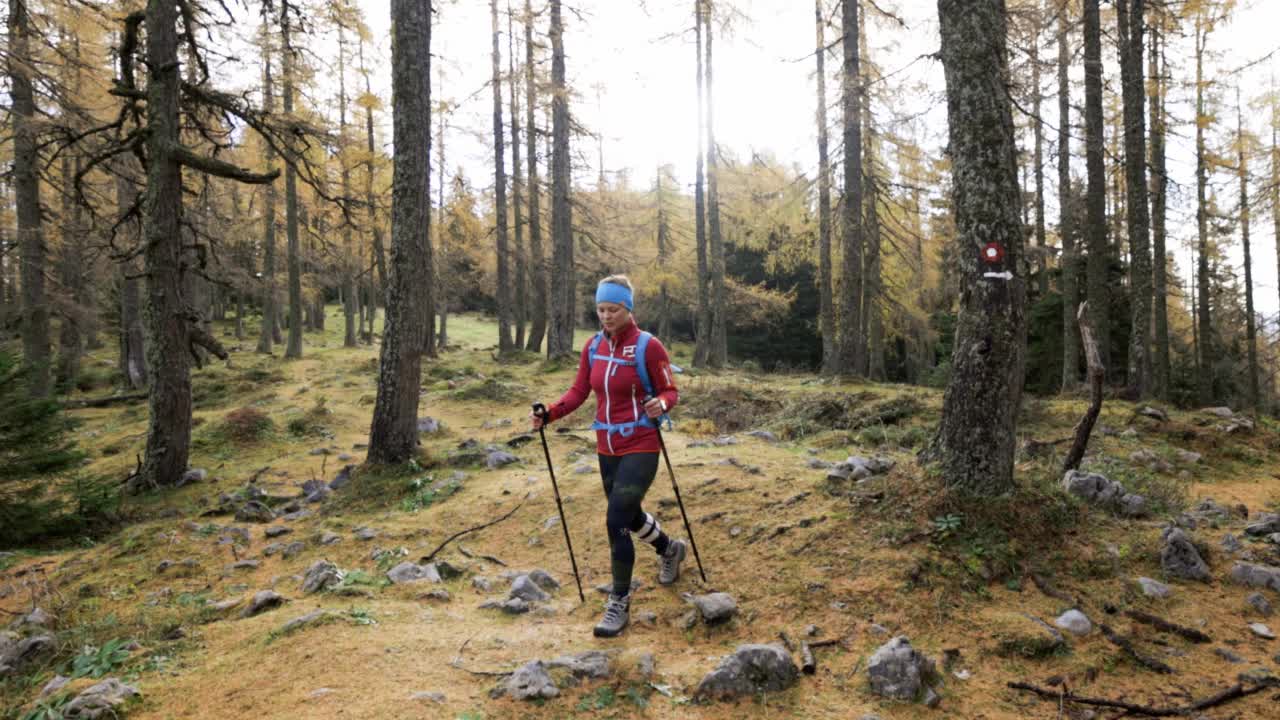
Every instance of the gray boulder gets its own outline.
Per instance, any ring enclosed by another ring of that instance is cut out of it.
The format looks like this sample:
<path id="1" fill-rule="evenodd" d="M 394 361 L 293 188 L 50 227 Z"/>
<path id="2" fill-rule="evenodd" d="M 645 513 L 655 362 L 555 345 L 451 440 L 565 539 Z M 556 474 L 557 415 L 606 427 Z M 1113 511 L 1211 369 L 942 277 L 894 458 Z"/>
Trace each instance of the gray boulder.
<path id="1" fill-rule="evenodd" d="M 1267 513 L 1263 513 L 1252 523 L 1247 526 L 1244 531 L 1245 534 L 1254 537 L 1262 537 L 1276 533 L 1280 533 L 1280 515 Z"/>
<path id="2" fill-rule="evenodd" d="M 342 581 L 344 574 L 335 564 L 326 560 L 319 560 L 312 564 L 305 573 L 302 585 L 302 590 L 306 595 L 334 588 Z"/>
<path id="3" fill-rule="evenodd" d="M 721 624 L 728 621 L 737 614 L 738 608 L 735 599 L 727 593 L 717 592 L 699 596 L 687 595 L 683 598 L 696 608 L 703 622 L 709 625 Z"/>
<path id="4" fill-rule="evenodd" d="M 378 532 L 372 528 L 362 527 L 355 530 L 355 536 L 358 540 L 365 541 L 369 541 L 374 539 L 378 536 Z"/>
<path id="5" fill-rule="evenodd" d="M 542 569 L 538 568 L 528 572 L 528 577 L 542 589 L 551 592 L 559 589 L 561 586 L 557 579 L 548 572 Z"/>
<path id="6" fill-rule="evenodd" d="M 1090 504 L 1099 506 L 1127 517 L 1140 517 L 1147 513 L 1147 502 L 1143 496 L 1126 492 L 1120 483 L 1112 481 L 1099 473 L 1088 473 L 1077 470 L 1070 470 L 1062 478 L 1062 487 L 1067 493 L 1077 497 Z"/>
<path id="7" fill-rule="evenodd" d="M 559 692 L 544 663 L 538 659 L 527 663 L 519 668 L 489 692 L 492 698 L 508 697 L 518 700 L 529 700 L 546 699 L 556 697 Z"/>
<path id="8" fill-rule="evenodd" d="M 1246 598 L 1246 602 L 1260 614 L 1265 617 L 1269 617 L 1273 612 L 1273 608 L 1270 602 L 1260 593 L 1252 593 Z"/>
<path id="9" fill-rule="evenodd" d="M 603 651 L 592 650 L 581 653 L 559 657 L 549 661 L 545 664 L 550 668 L 562 668 L 567 670 L 576 678 L 602 679 L 608 677 L 612 670 L 609 654 Z"/>
<path id="10" fill-rule="evenodd" d="M 1187 534 L 1179 528 L 1171 527 L 1166 529 L 1163 535 L 1164 545 L 1161 554 L 1162 569 L 1170 576 L 1203 582 L 1208 582 L 1211 576 L 1208 566 Z"/>
<path id="11" fill-rule="evenodd" d="M 1234 582 L 1250 587 L 1265 588 L 1280 593 L 1280 568 L 1264 565 L 1242 562 L 1238 562 L 1232 568 L 1231 577 Z"/>
<path id="12" fill-rule="evenodd" d="M 439 420 L 429 417 L 418 418 L 417 425 L 417 431 L 421 434 L 433 434 L 439 432 L 441 428 L 441 424 Z"/>
<path id="13" fill-rule="evenodd" d="M 868 675 L 873 692 L 884 697 L 900 700 L 912 701 L 923 697 L 925 693 L 938 679 L 936 669 L 932 661 L 914 649 L 906 637 L 898 636 L 879 648 L 872 656 L 868 664 Z"/>
<path id="14" fill-rule="evenodd" d="M 23 638 L 15 633 L 9 632 L 0 632 L 0 678 L 11 672 L 16 672 L 26 665 L 53 651 L 56 646 L 53 635 L 44 634 Z"/>
<path id="15" fill-rule="evenodd" d="M 116 718 L 121 716 L 115 709 L 140 693 L 135 687 L 126 684 L 115 678 L 108 678 L 81 692 L 62 708 L 62 718 L 92 720 L 99 718 Z"/>
<path id="16" fill-rule="evenodd" d="M 252 617 L 262 613 L 281 606 L 285 603 L 285 599 L 276 592 L 269 590 L 263 590 L 255 594 L 250 603 L 241 613 L 242 618 Z"/>
<path id="17" fill-rule="evenodd" d="M 434 564 L 420 565 L 407 561 L 397 565 L 387 572 L 388 579 L 394 584 L 399 584 L 424 581 L 438 583 L 443 581 Z"/>
<path id="18" fill-rule="evenodd" d="M 786 648 L 773 644 L 748 644 L 739 646 L 734 653 L 722 659 L 718 666 L 702 680 L 694 694 L 694 700 L 727 700 L 769 692 L 777 692 L 787 689 L 797 682 L 800 674 Z"/>
<path id="19" fill-rule="evenodd" d="M 275 514 L 267 505 L 259 501 L 253 500 L 240 505 L 236 510 L 235 515 L 235 519 L 240 522 L 269 523 L 275 519 Z"/>
<path id="20" fill-rule="evenodd" d="M 331 545 L 342 541 L 342 536 L 330 531 L 324 531 L 317 539 L 317 543 L 320 545 Z"/>
<path id="21" fill-rule="evenodd" d="M 1170 596 L 1171 590 L 1169 586 L 1154 579 L 1146 577 L 1140 577 L 1136 580 L 1145 596 L 1161 599 L 1166 599 Z"/>
<path id="22" fill-rule="evenodd" d="M 306 547 L 304 543 L 299 541 L 295 541 L 284 546 L 281 554 L 284 559 L 290 559 L 304 551 Z"/>
<path id="23" fill-rule="evenodd" d="M 285 526 L 277 525 L 266 528 L 264 532 L 265 537 L 270 538 L 276 538 L 293 532 L 292 528 Z"/>
<path id="24" fill-rule="evenodd" d="M 516 597 L 504 599 L 495 599 L 484 602 L 478 607 L 481 609 L 495 609 L 511 615 L 517 615 L 527 613 L 531 608 L 527 600 Z"/>
<path id="25" fill-rule="evenodd" d="M 345 465 L 329 484 L 329 489 L 336 491 L 347 485 L 350 481 L 352 473 L 356 466 L 354 465 Z"/>
<path id="26" fill-rule="evenodd" d="M 25 626 L 48 628 L 54 619 L 42 609 L 37 607 L 19 618 L 13 624 L 14 627 L 19 628 Z"/>
<path id="27" fill-rule="evenodd" d="M 776 443 L 778 440 L 777 436 L 772 432 L 765 430 L 757 430 L 746 433 L 747 435 L 769 443 Z"/>
<path id="28" fill-rule="evenodd" d="M 293 619 L 287 622 L 279 628 L 278 633 L 281 635 L 286 635 L 305 628 L 321 624 L 327 621 L 331 614 L 327 610 L 319 609 Z"/>
<path id="29" fill-rule="evenodd" d="M 521 599 L 527 602 L 544 602 L 550 599 L 550 595 L 547 593 L 527 575 L 521 575 L 514 579 L 508 597 Z"/>
<path id="30" fill-rule="evenodd" d="M 1084 636 L 1089 634 L 1093 628 L 1092 622 L 1085 614 L 1077 609 L 1072 609 L 1065 612 L 1055 619 L 1054 624 L 1058 627 L 1071 633 L 1077 636 Z"/>
<path id="31" fill-rule="evenodd" d="M 204 482 L 208 476 L 208 471 L 201 468 L 194 468 L 186 471 L 175 485 L 175 487 L 182 487 L 189 484 Z"/>
<path id="32" fill-rule="evenodd" d="M 490 469 L 495 469 L 519 462 L 519 458 L 511 453 L 500 450 L 492 450 L 487 455 L 485 459 L 486 466 Z"/>

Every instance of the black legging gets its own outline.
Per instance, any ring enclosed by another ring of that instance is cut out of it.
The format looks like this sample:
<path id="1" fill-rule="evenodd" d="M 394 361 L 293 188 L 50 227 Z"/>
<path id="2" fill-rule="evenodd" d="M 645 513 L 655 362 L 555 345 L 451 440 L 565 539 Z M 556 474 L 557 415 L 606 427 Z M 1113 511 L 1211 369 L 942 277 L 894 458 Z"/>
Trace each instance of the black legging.
<path id="1" fill-rule="evenodd" d="M 665 552 L 670 540 L 658 527 L 657 520 L 643 511 L 641 504 L 647 491 L 655 478 L 658 466 L 658 453 L 635 453 L 621 456 L 598 455 L 599 464 L 608 506 L 606 521 L 610 546 L 614 594 L 620 596 L 629 594 L 635 555 L 632 533 L 644 531 L 644 535 L 659 554 Z"/>

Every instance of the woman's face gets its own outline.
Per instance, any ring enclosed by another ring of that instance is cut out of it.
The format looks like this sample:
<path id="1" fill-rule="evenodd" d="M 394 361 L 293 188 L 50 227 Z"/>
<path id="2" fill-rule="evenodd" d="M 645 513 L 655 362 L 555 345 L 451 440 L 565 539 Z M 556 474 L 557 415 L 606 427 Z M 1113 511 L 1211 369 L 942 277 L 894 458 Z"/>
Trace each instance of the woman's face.
<path id="1" fill-rule="evenodd" d="M 611 335 L 626 326 L 630 319 L 630 313 L 624 305 L 607 302 L 597 303 L 597 314 L 602 327 Z"/>

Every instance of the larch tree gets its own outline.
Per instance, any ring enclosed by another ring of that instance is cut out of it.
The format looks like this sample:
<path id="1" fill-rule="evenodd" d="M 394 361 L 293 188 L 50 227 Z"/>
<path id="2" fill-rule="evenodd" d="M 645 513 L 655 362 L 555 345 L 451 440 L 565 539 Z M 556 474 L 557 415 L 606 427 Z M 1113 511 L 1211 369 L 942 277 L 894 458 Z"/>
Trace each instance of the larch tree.
<path id="1" fill-rule="evenodd" d="M 706 139 L 706 193 L 708 236 L 708 263 L 710 310 L 709 316 L 710 327 L 707 365 L 714 368 L 723 367 L 727 362 L 727 298 L 725 270 L 725 252 L 720 213 L 718 148 L 715 139 L 713 77 L 713 37 L 712 22 L 714 15 L 714 5 L 712 0 L 704 0 L 705 6 L 704 26 L 705 44 Z"/>
<path id="2" fill-rule="evenodd" d="M 1237 155 L 1237 169 L 1239 184 L 1239 202 L 1238 217 L 1243 254 L 1244 283 L 1246 318 L 1246 331 L 1248 379 L 1246 385 L 1249 406 L 1255 413 L 1259 407 L 1259 372 L 1253 287 L 1253 272 L 1250 240 L 1251 224 L 1248 159 L 1253 144 L 1252 137 L 1245 133 L 1239 86 L 1237 86 L 1237 131 L 1236 135 Z"/>
<path id="3" fill-rule="evenodd" d="M 1083 236 L 1087 252 L 1087 291 L 1089 322 L 1097 336 L 1104 339 L 1109 337 L 1110 289 L 1108 283 L 1108 273 L 1110 262 L 1106 222 L 1106 174 L 1104 162 L 1103 76 L 1099 0 L 1084 0 L 1085 145 L 1086 149 L 1086 216 Z M 1099 342 L 1099 350 L 1104 367 L 1110 367 L 1108 342 Z"/>
<path id="4" fill-rule="evenodd" d="M 1213 22 L 1202 4 L 1195 7 L 1194 32 L 1195 54 L 1195 119 L 1197 251 L 1196 258 L 1196 292 L 1197 399 L 1203 405 L 1211 404 L 1213 392 L 1213 364 L 1215 359 L 1210 306 L 1209 230 L 1208 226 L 1209 212 L 1207 194 L 1209 163 L 1205 134 L 1209 119 L 1206 115 L 1205 93 L 1207 85 L 1204 75 L 1204 59 L 1209 34 L 1213 28 Z"/>
<path id="5" fill-rule="evenodd" d="M 346 44 L 345 35 L 350 9 L 344 2 L 331 6 L 338 33 L 338 76 L 339 94 L 338 101 L 339 119 L 337 156 L 340 164 L 342 194 L 345 202 L 352 197 L 351 178 L 347 149 L 348 129 L 347 118 L 346 67 Z M 343 245 L 343 255 L 341 259 L 342 291 L 344 318 L 344 347 L 356 347 L 358 343 L 356 323 L 358 313 L 358 292 L 355 280 L 356 273 L 353 231 L 349 218 L 344 217 L 342 233 Z"/>
<path id="6" fill-rule="evenodd" d="M 292 359 L 301 358 L 303 351 L 303 300 L 297 173 L 293 163 L 287 163 L 285 171 L 285 199 L 289 317 L 288 336 L 285 357 Z M 295 68 L 297 60 L 291 37 L 293 19 L 290 0 L 281 0 L 280 20 L 282 68 L 282 110 L 287 119 L 293 116 L 295 101 Z"/>
<path id="7" fill-rule="evenodd" d="M 392 78 L 394 143 L 390 274 L 383 341 L 380 352 L 378 388 L 371 425 L 368 462 L 390 464 L 404 463 L 416 454 L 418 443 L 417 417 L 421 383 L 421 362 L 434 310 L 432 300 L 432 251 L 429 235 L 431 208 L 426 199 L 430 197 L 431 105 L 431 0 L 392 0 Z"/>
<path id="8" fill-rule="evenodd" d="M 262 321 L 257 349 L 259 353 L 271 354 L 274 344 L 282 340 L 279 318 L 280 314 L 278 306 L 279 299 L 276 283 L 276 231 L 277 223 L 276 212 L 277 191 L 273 182 L 264 186 L 263 225 L 263 251 L 264 257 L 262 275 Z M 275 113 L 275 98 L 272 71 L 272 34 L 270 30 L 270 22 L 273 11 L 272 0 L 266 0 L 263 4 L 263 23 L 261 36 L 263 72 L 263 110 L 267 113 Z M 264 165 L 269 166 L 275 161 L 275 149 L 271 143 L 263 143 Z"/>
<path id="9" fill-rule="evenodd" d="M 695 312 L 695 347 L 693 364 L 700 367 L 708 363 L 711 344 L 711 304 L 706 231 L 705 167 L 704 78 L 703 32 L 705 15 L 704 0 L 694 0 L 695 10 L 695 35 L 697 108 L 695 190 L 695 225 L 697 305 Z"/>
<path id="10" fill-rule="evenodd" d="M 519 76 L 516 71 L 515 61 L 516 53 L 513 15 L 508 1 L 507 15 L 508 23 L 508 81 L 511 118 L 512 176 L 512 205 L 514 240 L 514 292 L 513 303 L 514 342 L 513 349 L 519 350 L 524 348 L 528 309 L 527 284 L 527 267 L 523 236 L 524 226 L 522 199 L 524 194 L 520 155 L 520 108 L 518 102 Z"/>
<path id="11" fill-rule="evenodd" d="M 373 112 L 378 98 L 372 93 L 370 76 L 371 70 L 365 62 L 364 53 L 365 36 L 361 33 L 358 43 L 358 55 L 361 73 L 365 81 L 365 95 L 360 99 L 365 111 L 366 150 L 367 154 L 365 181 L 365 189 L 367 222 L 371 229 L 373 243 L 372 247 L 373 267 L 376 272 L 376 291 L 371 294 L 371 300 L 368 304 L 370 341 L 372 336 L 377 307 L 380 303 L 385 309 L 390 286 L 386 264 L 386 254 L 383 241 L 382 225 L 379 221 L 377 210 L 379 206 L 374 189 L 374 181 L 376 176 L 377 148 L 375 137 Z"/>
<path id="12" fill-rule="evenodd" d="M 1039 296 L 1043 298 L 1048 295 L 1049 287 L 1048 259 L 1045 218 L 1044 179 L 1044 124 L 1041 113 L 1044 96 L 1041 84 L 1042 62 L 1040 56 L 1040 36 L 1043 29 L 1044 9 L 1040 0 L 1034 0 L 1032 11 L 1033 30 L 1031 38 L 1029 60 L 1031 67 L 1031 87 L 1033 144 L 1032 167 L 1034 186 L 1034 232 L 1035 244 L 1038 250 L 1037 267 Z"/>
<path id="13" fill-rule="evenodd" d="M 1127 390 L 1130 397 L 1137 399 L 1147 396 L 1151 389 L 1150 327 L 1152 295 L 1147 174 L 1147 156 L 1145 110 L 1146 93 L 1144 54 L 1145 0 L 1120 0 L 1117 4 L 1118 34 L 1122 80 L 1126 203 L 1129 252 L 1131 321 L 1128 360 Z"/>
<path id="14" fill-rule="evenodd" d="M 1150 56 L 1148 60 L 1151 89 L 1149 96 L 1150 134 L 1150 184 L 1153 262 L 1152 266 L 1154 334 L 1154 356 L 1152 364 L 1152 388 L 1154 396 L 1167 400 L 1172 376 L 1167 299 L 1168 289 L 1166 244 L 1167 234 L 1166 226 L 1168 185 L 1165 139 L 1166 135 L 1166 114 L 1164 105 L 1167 85 L 1167 73 L 1163 53 L 1163 16 L 1159 7 L 1152 6 L 1154 22 L 1150 23 Z"/>
<path id="15" fill-rule="evenodd" d="M 881 203 L 880 174 L 877 157 L 879 150 L 872 109 L 871 93 L 864 91 L 872 86 L 873 76 L 877 71 L 871 59 L 867 37 L 868 21 L 864 4 L 858 2 L 861 7 L 859 49 L 862 55 L 858 63 L 862 76 L 858 85 L 863 88 L 861 108 L 864 191 L 864 226 L 865 246 L 862 311 L 859 334 L 866 342 L 866 365 L 857 371 L 876 381 L 884 381 L 884 326 L 882 313 L 882 295 L 883 291 L 882 272 L 880 208 Z"/>
<path id="16" fill-rule="evenodd" d="M 535 80 L 535 51 L 533 27 L 534 21 L 530 0 L 525 0 L 524 14 L 525 50 L 525 87 L 527 190 L 528 200 L 529 246 L 532 298 L 532 316 L 526 350 L 533 352 L 540 351 L 546 328 L 548 316 L 548 276 L 542 240 L 541 195 L 542 191 L 538 174 L 536 118 L 537 87 Z"/>
<path id="17" fill-rule="evenodd" d="M 952 166 L 957 258 L 960 268 L 960 305 L 952 359 L 953 371 L 946 389 L 934 450 L 947 488 L 964 493 L 988 496 L 1012 492 L 1017 418 L 1025 364 L 1025 283 L 1019 262 L 1023 233 L 1018 200 L 1020 196 L 1013 122 L 1006 86 L 1008 71 L 1006 47 L 1006 14 L 1004 0 L 938 0 L 942 63 L 946 80 L 949 150 Z"/>
<path id="18" fill-rule="evenodd" d="M 816 69 L 817 105 L 815 116 L 817 127 L 818 151 L 819 156 L 818 183 L 819 266 L 817 280 L 819 287 L 819 324 L 823 347 L 821 371 L 826 375 L 836 371 L 836 323 L 833 294 L 831 207 L 831 182 L 827 114 L 825 57 L 826 53 L 825 28 L 826 20 L 822 0 L 815 0 L 816 45 L 815 49 Z"/>
<path id="19" fill-rule="evenodd" d="M 551 294 L 547 348 L 548 358 L 574 354 L 573 340 L 577 302 L 577 288 L 572 229 L 572 205 L 570 199 L 571 170 L 570 163 L 570 124 L 563 35 L 564 29 L 560 0 L 550 0 L 550 33 L 552 46 L 551 103 L 552 114 L 551 201 L 551 233 L 554 250 L 552 272 L 557 279 Z"/>
<path id="20" fill-rule="evenodd" d="M 501 58 L 499 39 L 500 30 L 496 0 L 490 0 L 492 35 L 492 73 L 494 165 L 495 191 L 495 232 L 497 275 L 495 298 L 498 320 L 498 345 L 500 354 L 508 354 L 514 349 L 512 333 L 512 312 L 510 286 L 510 256 L 508 230 L 504 137 L 502 105 Z"/>
<path id="21" fill-rule="evenodd" d="M 1057 10 L 1058 19 L 1057 36 L 1058 123 L 1057 173 L 1058 187 L 1059 235 L 1062 246 L 1061 261 L 1061 291 L 1063 298 L 1063 369 L 1061 387 L 1063 393 L 1070 393 L 1079 386 L 1080 337 L 1076 325 L 1076 303 L 1079 297 L 1078 275 L 1079 257 L 1075 240 L 1076 232 L 1071 211 L 1071 106 L 1069 72 L 1071 52 L 1069 39 L 1070 25 L 1068 15 L 1071 0 L 1061 0 Z"/>
<path id="22" fill-rule="evenodd" d="M 863 284 L 863 232 L 862 211 L 864 207 L 861 121 L 862 90 L 859 57 L 858 2 L 850 0 L 842 3 L 842 48 L 843 52 L 842 95 L 844 193 L 841 203 L 843 270 L 841 282 L 841 302 L 839 342 L 836 371 L 843 374 L 858 375 L 866 365 L 866 343 L 861 331 Z"/>

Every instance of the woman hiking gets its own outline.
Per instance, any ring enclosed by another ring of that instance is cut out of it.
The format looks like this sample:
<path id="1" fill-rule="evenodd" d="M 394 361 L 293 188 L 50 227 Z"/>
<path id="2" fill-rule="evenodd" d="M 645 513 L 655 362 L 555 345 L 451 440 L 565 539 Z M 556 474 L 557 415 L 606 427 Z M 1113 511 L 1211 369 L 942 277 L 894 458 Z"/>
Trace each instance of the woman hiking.
<path id="1" fill-rule="evenodd" d="M 611 555 L 612 587 L 602 619 L 594 628 L 595 637 L 618 636 L 629 623 L 630 595 L 635 552 L 632 536 L 652 545 L 659 557 L 658 583 L 668 586 L 677 580 L 687 551 L 684 541 L 668 538 L 655 518 L 640 506 L 657 473 L 660 449 L 656 426 L 678 400 L 678 391 L 673 382 L 668 352 L 656 338 L 638 328 L 633 317 L 633 288 L 626 275 L 612 275 L 599 282 L 596 293 L 597 315 L 603 329 L 584 346 L 575 380 L 567 392 L 542 415 L 530 414 L 534 430 L 570 414 L 584 403 L 593 390 L 597 399 L 595 422 L 599 465 L 607 502 L 606 524 Z"/>

